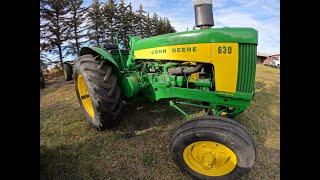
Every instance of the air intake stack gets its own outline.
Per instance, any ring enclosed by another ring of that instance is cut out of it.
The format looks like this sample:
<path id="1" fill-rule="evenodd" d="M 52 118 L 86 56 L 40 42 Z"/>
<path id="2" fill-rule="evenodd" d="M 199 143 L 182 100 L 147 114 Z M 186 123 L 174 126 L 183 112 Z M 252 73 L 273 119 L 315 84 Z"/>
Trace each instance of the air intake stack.
<path id="1" fill-rule="evenodd" d="M 212 9 L 212 0 L 193 0 L 194 7 L 195 11 L 195 21 L 196 27 L 200 27 L 200 29 L 204 29 L 214 26 L 213 16 Z"/>

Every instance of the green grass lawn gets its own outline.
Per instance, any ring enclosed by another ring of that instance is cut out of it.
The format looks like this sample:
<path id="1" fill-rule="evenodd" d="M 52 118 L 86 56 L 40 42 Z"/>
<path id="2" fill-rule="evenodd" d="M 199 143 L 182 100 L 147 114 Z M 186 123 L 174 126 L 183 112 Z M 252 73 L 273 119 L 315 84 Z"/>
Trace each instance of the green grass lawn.
<path id="1" fill-rule="evenodd" d="M 41 111 L 40 116 L 40 148 L 41 156 L 40 173 L 41 179 L 161 179 L 191 179 L 186 175 L 182 174 L 179 169 L 170 159 L 170 139 L 175 130 L 183 120 L 180 114 L 174 109 L 170 107 L 168 101 L 153 103 L 129 103 L 125 105 L 124 117 L 120 125 L 112 130 L 98 132 L 89 128 L 76 98 L 73 82 L 65 82 L 62 77 L 47 82 L 47 88 L 40 90 L 41 99 L 40 104 Z M 243 179 L 280 179 L 280 73 L 279 69 L 269 67 L 257 64 L 256 83 L 256 95 L 251 107 L 235 119 L 246 126 L 254 138 L 257 146 L 257 157 L 253 168 Z"/>

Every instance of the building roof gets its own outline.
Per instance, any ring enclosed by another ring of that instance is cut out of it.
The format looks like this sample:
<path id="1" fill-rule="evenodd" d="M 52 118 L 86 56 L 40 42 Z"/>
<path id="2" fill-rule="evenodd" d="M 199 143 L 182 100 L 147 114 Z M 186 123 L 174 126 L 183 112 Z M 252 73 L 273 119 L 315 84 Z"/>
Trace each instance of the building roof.
<path id="1" fill-rule="evenodd" d="M 270 54 L 262 53 L 258 52 L 257 55 L 258 56 L 267 57 L 272 56 Z"/>
<path id="2" fill-rule="evenodd" d="M 280 53 L 276 53 L 270 54 L 257 52 L 257 56 L 265 57 L 276 56 L 280 56 Z"/>

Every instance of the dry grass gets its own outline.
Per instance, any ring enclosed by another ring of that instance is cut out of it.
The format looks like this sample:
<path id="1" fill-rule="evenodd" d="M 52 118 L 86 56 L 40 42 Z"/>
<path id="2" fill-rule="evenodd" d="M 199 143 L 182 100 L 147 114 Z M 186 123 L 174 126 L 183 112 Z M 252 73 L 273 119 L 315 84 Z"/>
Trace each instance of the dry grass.
<path id="1" fill-rule="evenodd" d="M 62 69 L 54 68 L 53 69 L 45 70 L 43 73 L 45 79 L 49 79 L 51 80 L 58 77 L 63 76 L 63 72 Z"/>
<path id="2" fill-rule="evenodd" d="M 41 97 L 40 105 L 41 109 L 40 119 L 41 131 L 41 179 L 166 179 L 189 179 L 191 178 L 181 173 L 171 160 L 169 148 L 170 139 L 175 129 L 182 121 L 181 115 L 169 106 L 167 101 L 155 103 L 132 103 L 126 104 L 123 120 L 119 126 L 111 131 L 99 132 L 92 130 L 88 127 L 81 110 L 76 99 L 73 82 L 66 82 L 60 77 L 47 82 L 47 87 L 40 91 Z M 255 139 L 257 147 L 257 157 L 254 167 L 243 179 L 280 179 L 280 155 L 279 134 L 280 130 L 279 105 L 279 83 L 280 75 L 279 70 L 261 65 L 257 65 L 256 88 L 257 93 L 254 102 L 247 111 L 235 118 L 247 127 Z"/>

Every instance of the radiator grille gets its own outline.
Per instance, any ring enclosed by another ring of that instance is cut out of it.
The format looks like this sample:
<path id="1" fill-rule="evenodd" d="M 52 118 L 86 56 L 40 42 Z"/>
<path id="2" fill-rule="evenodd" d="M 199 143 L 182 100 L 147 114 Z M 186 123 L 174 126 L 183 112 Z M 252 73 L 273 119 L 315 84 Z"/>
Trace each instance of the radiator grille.
<path id="1" fill-rule="evenodd" d="M 240 92 L 250 93 L 254 91 L 255 82 L 256 62 L 256 52 L 257 48 L 255 44 L 239 44 L 239 55 L 238 74 L 237 87 L 237 91 Z"/>

